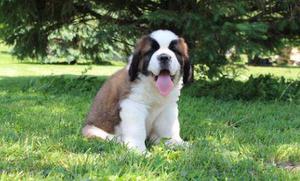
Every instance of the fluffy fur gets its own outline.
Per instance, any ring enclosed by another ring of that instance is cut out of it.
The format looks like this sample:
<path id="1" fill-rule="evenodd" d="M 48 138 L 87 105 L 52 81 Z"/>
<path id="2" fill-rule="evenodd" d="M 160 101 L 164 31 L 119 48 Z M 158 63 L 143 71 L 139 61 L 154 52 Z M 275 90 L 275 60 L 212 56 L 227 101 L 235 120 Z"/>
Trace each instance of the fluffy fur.
<path id="1" fill-rule="evenodd" d="M 150 139 L 155 143 L 159 142 L 162 138 L 168 138 L 167 144 L 178 145 L 184 143 L 180 136 L 180 128 L 178 118 L 178 107 L 177 102 L 179 98 L 183 82 L 186 83 L 191 76 L 191 67 L 188 59 L 187 46 L 183 38 L 180 38 L 169 30 L 158 30 L 147 36 L 142 37 L 137 43 L 134 53 L 130 56 L 128 66 L 114 74 L 102 87 L 99 91 L 92 106 L 90 113 L 88 115 L 86 123 L 82 131 L 84 136 L 89 137 L 97 137 L 110 140 L 116 138 L 120 142 L 125 143 L 128 147 L 142 152 L 146 152 L 145 139 Z M 156 78 L 163 70 L 167 70 L 172 78 L 174 86 L 169 94 L 166 96 L 161 95 L 155 85 Z M 166 54 L 171 59 L 166 63 L 159 60 L 159 55 Z"/>

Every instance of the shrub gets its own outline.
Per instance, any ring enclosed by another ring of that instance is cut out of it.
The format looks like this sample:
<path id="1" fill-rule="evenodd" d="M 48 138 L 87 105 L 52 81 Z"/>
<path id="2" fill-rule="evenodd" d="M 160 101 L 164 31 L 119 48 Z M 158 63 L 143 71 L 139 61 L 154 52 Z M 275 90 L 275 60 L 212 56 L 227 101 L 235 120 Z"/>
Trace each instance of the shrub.
<path id="1" fill-rule="evenodd" d="M 294 101 L 300 99 L 300 80 L 288 80 L 283 77 L 277 78 L 270 75 L 261 75 L 257 77 L 250 76 L 248 80 L 244 82 L 228 78 L 221 78 L 215 81 L 199 81 L 196 86 L 196 91 L 194 91 L 194 95 L 199 96 L 210 96 L 218 99 L 227 100 L 243 100 L 247 101 L 254 100 L 271 100 Z"/>
<path id="2" fill-rule="evenodd" d="M 62 94 L 66 93 L 67 94 L 92 94 L 94 95 L 98 90 L 105 80 L 105 77 L 100 77 L 83 75 L 76 77 L 67 76 L 61 75 L 63 76 L 46 76 L 41 78 L 37 78 L 31 79 L 28 83 L 23 86 L 22 90 L 25 91 L 41 92 L 45 93 Z"/>
<path id="3" fill-rule="evenodd" d="M 243 101 L 259 100 L 270 101 L 268 100 L 289 101 L 295 101 L 300 100 L 300 80 L 288 80 L 283 77 L 277 78 L 270 75 L 261 75 L 257 77 L 250 76 L 248 80 L 244 82 L 235 80 L 230 78 L 224 78 L 224 77 L 214 81 L 201 80 L 188 87 L 183 93 L 198 97 L 203 96 L 208 96 L 223 100 L 245 100 Z M 47 77 L 31 79 L 22 89 L 24 91 L 37 91 L 45 93 L 62 94 L 73 94 L 77 95 L 84 94 L 88 94 L 94 96 L 107 77 L 101 77 L 82 75 L 77 77 L 71 76 L 47 76 Z"/>

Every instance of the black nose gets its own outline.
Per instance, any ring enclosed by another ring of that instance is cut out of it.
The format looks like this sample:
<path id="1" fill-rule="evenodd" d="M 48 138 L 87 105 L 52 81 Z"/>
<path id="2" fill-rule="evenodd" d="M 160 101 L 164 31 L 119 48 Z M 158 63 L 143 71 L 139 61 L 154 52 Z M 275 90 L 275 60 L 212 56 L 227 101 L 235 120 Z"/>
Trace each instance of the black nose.
<path id="1" fill-rule="evenodd" d="M 158 54 L 157 58 L 160 62 L 165 63 L 169 62 L 171 60 L 171 56 L 167 54 L 163 53 L 159 55 Z"/>

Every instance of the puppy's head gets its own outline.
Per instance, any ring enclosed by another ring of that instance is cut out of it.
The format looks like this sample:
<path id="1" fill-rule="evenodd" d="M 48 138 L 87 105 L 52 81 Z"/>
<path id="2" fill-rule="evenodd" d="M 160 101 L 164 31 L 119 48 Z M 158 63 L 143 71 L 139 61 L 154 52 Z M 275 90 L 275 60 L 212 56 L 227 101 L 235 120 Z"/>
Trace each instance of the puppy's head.
<path id="1" fill-rule="evenodd" d="M 183 78 L 183 83 L 187 83 L 191 76 L 191 66 L 188 57 L 188 48 L 183 38 L 179 37 L 172 32 L 167 30 L 157 30 L 146 36 L 143 36 L 137 43 L 135 50 L 133 54 L 129 68 L 129 72 L 130 80 L 133 81 L 138 78 L 139 73 L 143 74 L 146 76 L 152 76 L 154 81 L 157 83 L 166 84 L 172 83 L 177 84 L 182 76 Z"/>

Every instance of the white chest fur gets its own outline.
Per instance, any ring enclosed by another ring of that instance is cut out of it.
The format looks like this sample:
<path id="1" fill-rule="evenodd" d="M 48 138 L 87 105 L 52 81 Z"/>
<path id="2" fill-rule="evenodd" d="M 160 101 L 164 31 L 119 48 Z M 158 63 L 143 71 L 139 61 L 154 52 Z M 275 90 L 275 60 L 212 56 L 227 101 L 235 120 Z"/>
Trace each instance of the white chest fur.
<path id="1" fill-rule="evenodd" d="M 151 76 L 145 77 L 146 76 L 141 76 L 141 80 L 135 85 L 132 88 L 132 92 L 129 96 L 128 99 L 132 100 L 145 106 L 147 110 L 147 115 L 145 119 L 145 123 L 147 136 L 149 136 L 150 133 L 152 129 L 154 123 L 161 112 L 164 111 L 165 107 L 169 106 L 171 104 L 176 104 L 179 98 L 180 94 L 181 85 L 181 81 L 177 84 L 167 97 L 160 95 L 156 87 L 155 86 L 153 79 Z"/>
<path id="2" fill-rule="evenodd" d="M 145 140 L 153 130 L 159 123 L 157 125 L 158 118 L 166 111 L 168 111 L 168 114 L 174 114 L 167 117 L 173 118 L 172 122 L 178 122 L 177 117 L 178 112 L 177 109 L 177 102 L 179 98 L 181 86 L 181 80 L 175 85 L 173 89 L 167 97 L 160 95 L 153 81 L 151 76 L 140 76 L 140 80 L 135 84 L 131 87 L 131 92 L 128 97 L 120 102 L 121 111 L 120 112 L 121 122 L 116 130 L 116 134 L 121 137 L 121 139 L 126 143 L 134 144 L 136 148 L 137 145 L 144 145 Z M 135 143 L 136 141 L 143 142 L 143 143 Z M 144 138 L 142 139 L 135 139 L 137 138 Z M 166 117 L 164 114 L 163 117 Z M 169 128 L 172 129 L 172 126 Z M 172 107 L 172 109 L 168 108 Z"/>

